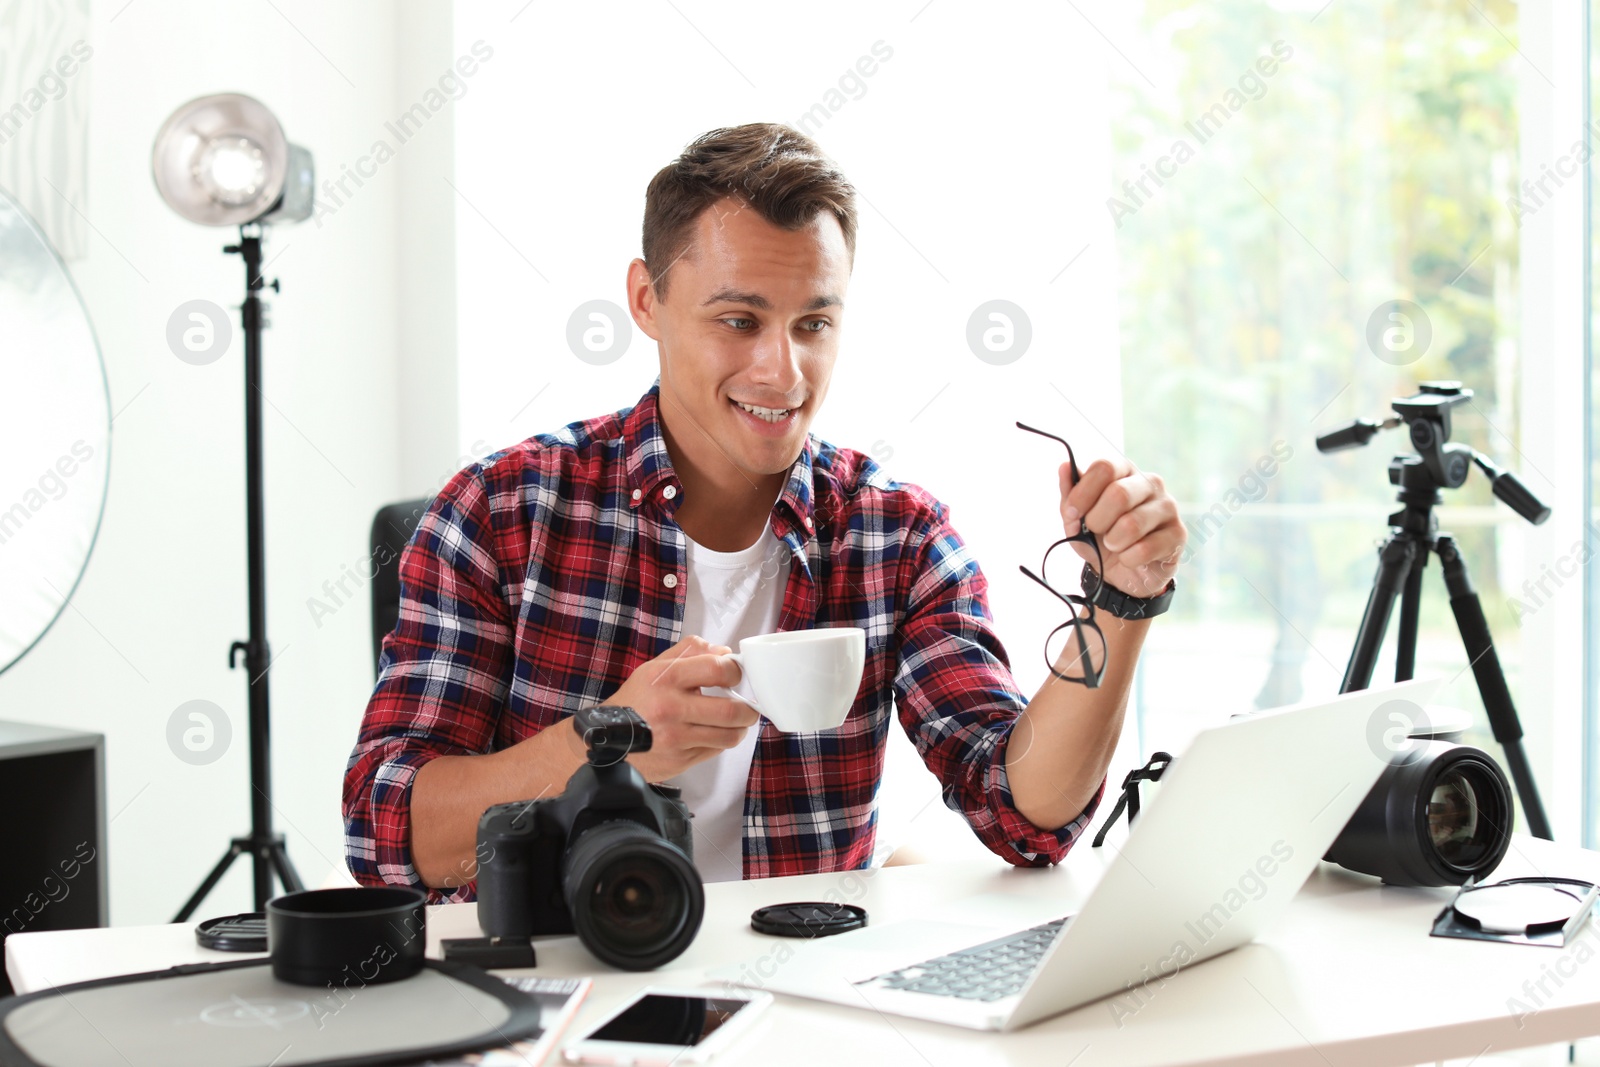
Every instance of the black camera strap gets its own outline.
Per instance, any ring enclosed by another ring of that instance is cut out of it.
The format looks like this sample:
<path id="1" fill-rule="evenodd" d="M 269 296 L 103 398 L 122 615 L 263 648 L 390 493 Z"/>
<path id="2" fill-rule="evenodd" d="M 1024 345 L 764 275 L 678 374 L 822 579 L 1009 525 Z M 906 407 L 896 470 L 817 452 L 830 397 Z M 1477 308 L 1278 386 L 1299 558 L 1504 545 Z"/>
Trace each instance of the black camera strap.
<path id="1" fill-rule="evenodd" d="M 1140 809 L 1139 781 L 1158 781 L 1173 758 L 1168 752 L 1159 751 L 1154 753 L 1144 766 L 1131 771 L 1125 777 L 1122 784 L 1122 792 L 1113 810 L 1092 841 L 1092 847 L 1100 847 L 1111 827 L 1127 808 L 1130 828 Z"/>

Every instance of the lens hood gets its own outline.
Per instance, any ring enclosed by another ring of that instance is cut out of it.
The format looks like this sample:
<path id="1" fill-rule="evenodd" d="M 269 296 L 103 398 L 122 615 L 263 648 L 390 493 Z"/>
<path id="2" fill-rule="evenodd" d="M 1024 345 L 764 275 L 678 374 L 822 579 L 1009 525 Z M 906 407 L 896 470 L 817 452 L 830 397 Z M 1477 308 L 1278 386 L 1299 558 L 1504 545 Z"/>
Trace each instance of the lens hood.
<path id="1" fill-rule="evenodd" d="M 423 969 L 426 943 L 426 892 L 408 885 L 309 890 L 280 896 L 267 902 L 268 948 L 273 976 L 281 981 L 310 986 L 340 985 L 351 988 L 409 978 Z"/>

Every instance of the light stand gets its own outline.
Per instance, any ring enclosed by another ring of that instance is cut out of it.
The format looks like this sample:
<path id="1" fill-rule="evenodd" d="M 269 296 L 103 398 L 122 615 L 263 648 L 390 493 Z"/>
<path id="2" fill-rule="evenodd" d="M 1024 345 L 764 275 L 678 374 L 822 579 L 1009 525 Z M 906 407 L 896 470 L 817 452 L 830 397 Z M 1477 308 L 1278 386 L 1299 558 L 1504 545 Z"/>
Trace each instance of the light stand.
<path id="1" fill-rule="evenodd" d="M 249 636 L 247 641 L 235 641 L 229 651 L 229 668 L 237 668 L 241 651 L 247 676 L 251 798 L 251 830 L 249 836 L 233 838 L 227 851 L 176 915 L 173 922 L 186 922 L 236 859 L 245 854 L 252 856 L 255 910 L 262 911 L 272 894 L 274 872 L 287 892 L 298 892 L 304 887 L 287 854 L 284 835 L 273 832 L 268 681 L 271 653 L 266 634 L 264 499 L 261 386 L 261 334 L 264 308 L 258 294 L 265 284 L 260 274 L 262 235 L 240 228 L 240 244 L 225 246 L 223 252 L 240 254 L 246 266 L 247 295 L 241 309 L 245 346 L 244 358 Z M 281 289 L 276 278 L 271 285 L 275 293 Z"/>
<path id="2" fill-rule="evenodd" d="M 245 348 L 244 359 L 249 637 L 230 646 L 229 668 L 238 668 L 241 654 L 247 675 L 252 827 L 248 836 L 233 838 L 225 853 L 173 919 L 186 922 L 238 858 L 248 853 L 253 863 L 253 903 L 260 912 L 273 895 L 274 874 L 288 893 L 304 888 L 287 854 L 284 835 L 273 832 L 268 682 L 271 654 L 266 632 L 261 333 L 266 324 L 260 292 L 267 284 L 261 276 L 262 239 L 266 223 L 300 221 L 310 215 L 313 180 L 310 152 L 288 143 L 275 117 L 257 101 L 238 93 L 199 98 L 179 108 L 166 122 L 155 141 L 153 169 L 158 190 L 171 207 L 186 218 L 206 225 L 239 225 L 239 243 L 223 247 L 225 253 L 241 255 L 246 271 L 246 295 L 241 312 Z"/>

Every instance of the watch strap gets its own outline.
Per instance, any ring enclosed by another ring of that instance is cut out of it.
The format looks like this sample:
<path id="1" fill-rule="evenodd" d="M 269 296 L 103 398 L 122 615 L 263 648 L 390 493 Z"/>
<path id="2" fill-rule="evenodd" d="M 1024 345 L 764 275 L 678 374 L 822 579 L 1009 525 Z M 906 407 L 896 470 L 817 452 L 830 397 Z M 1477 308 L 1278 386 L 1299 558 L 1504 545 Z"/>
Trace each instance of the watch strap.
<path id="1" fill-rule="evenodd" d="M 1125 593 L 1106 583 L 1090 564 L 1085 562 L 1081 579 L 1085 597 L 1097 608 L 1119 618 L 1131 620 L 1149 619 L 1166 612 L 1170 607 L 1175 591 L 1175 579 L 1170 579 L 1164 590 L 1153 597 L 1141 598 Z"/>

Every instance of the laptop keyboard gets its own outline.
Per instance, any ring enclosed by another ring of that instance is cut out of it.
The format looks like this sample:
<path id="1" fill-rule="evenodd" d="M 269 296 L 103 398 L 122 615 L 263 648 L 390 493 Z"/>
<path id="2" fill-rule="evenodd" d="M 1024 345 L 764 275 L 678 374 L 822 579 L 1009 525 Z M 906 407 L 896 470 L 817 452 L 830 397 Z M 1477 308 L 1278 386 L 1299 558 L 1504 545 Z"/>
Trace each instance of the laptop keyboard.
<path id="1" fill-rule="evenodd" d="M 1066 922 L 1066 917 L 988 942 L 915 964 L 856 983 L 876 987 L 980 1001 L 995 1001 L 1019 993 Z"/>

